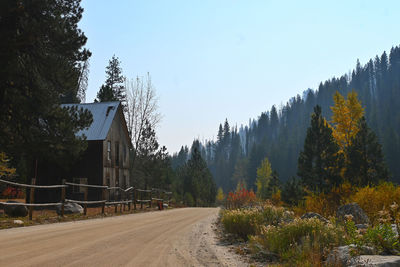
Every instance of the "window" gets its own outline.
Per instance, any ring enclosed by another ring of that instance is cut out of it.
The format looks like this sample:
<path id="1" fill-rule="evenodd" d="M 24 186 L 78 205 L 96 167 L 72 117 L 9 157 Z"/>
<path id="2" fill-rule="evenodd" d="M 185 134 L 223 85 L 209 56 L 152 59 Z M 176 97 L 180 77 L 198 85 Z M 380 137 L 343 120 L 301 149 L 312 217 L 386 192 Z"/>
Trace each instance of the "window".
<path id="1" fill-rule="evenodd" d="M 118 166 L 119 166 L 119 142 L 115 142 L 115 165 Z"/>
<path id="2" fill-rule="evenodd" d="M 107 158 L 110 162 L 111 158 L 111 141 L 108 141 L 107 144 Z"/>

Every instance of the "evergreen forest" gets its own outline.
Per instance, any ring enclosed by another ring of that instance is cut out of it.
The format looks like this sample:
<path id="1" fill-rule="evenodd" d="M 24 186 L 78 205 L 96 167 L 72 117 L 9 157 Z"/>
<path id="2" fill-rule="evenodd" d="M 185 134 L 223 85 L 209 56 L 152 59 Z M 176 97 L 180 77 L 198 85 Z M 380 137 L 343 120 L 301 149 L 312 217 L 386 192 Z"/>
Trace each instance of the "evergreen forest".
<path id="1" fill-rule="evenodd" d="M 389 53 L 384 52 L 362 65 L 358 59 L 355 68 L 347 74 L 321 82 L 317 90 L 307 89 L 303 93 L 293 97 L 285 104 L 274 105 L 268 110 L 260 114 L 257 119 L 250 119 L 248 125 L 237 126 L 229 123 L 227 119 L 219 125 L 217 132 L 217 140 L 207 140 L 201 143 L 201 155 L 205 159 L 218 187 L 222 188 L 226 192 L 235 189 L 239 181 L 244 181 L 248 188 L 256 190 L 257 170 L 266 156 L 271 164 L 272 168 L 279 177 L 280 184 L 286 182 L 297 176 L 299 155 L 303 148 L 314 107 L 318 104 L 322 116 L 331 123 L 333 114 L 331 108 L 334 104 L 334 96 L 336 92 L 344 96 L 354 91 L 364 110 L 364 129 L 368 125 L 377 137 L 377 142 L 382 145 L 383 157 L 388 167 L 390 180 L 400 182 L 400 167 L 398 163 L 397 156 L 400 151 L 400 111 L 398 107 L 400 103 L 400 47 L 396 46 L 391 49 Z M 177 168 L 185 163 L 190 157 L 190 149 L 186 146 L 182 146 L 181 150 L 172 156 L 172 167 Z"/>

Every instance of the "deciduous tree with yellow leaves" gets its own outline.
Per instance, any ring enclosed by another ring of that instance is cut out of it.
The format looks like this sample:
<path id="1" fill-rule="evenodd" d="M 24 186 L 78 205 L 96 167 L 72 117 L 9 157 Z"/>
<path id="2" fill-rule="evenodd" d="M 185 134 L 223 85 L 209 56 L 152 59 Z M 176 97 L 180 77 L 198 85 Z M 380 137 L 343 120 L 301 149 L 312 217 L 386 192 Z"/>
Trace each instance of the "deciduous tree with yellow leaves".
<path id="1" fill-rule="evenodd" d="M 256 181 L 257 191 L 257 196 L 262 199 L 266 199 L 270 197 L 269 183 L 270 183 L 272 171 L 271 165 L 267 157 L 261 162 L 261 164 L 257 170 L 257 177 Z"/>
<path id="2" fill-rule="evenodd" d="M 337 90 L 333 98 L 334 98 L 334 106 L 330 107 L 333 113 L 331 122 L 333 127 L 333 131 L 332 134 L 340 148 L 341 152 L 345 151 L 345 148 L 351 145 L 352 139 L 355 137 L 359 130 L 359 122 L 365 113 L 360 101 L 357 98 L 357 93 L 353 91 L 353 92 L 348 93 L 346 100 Z"/>

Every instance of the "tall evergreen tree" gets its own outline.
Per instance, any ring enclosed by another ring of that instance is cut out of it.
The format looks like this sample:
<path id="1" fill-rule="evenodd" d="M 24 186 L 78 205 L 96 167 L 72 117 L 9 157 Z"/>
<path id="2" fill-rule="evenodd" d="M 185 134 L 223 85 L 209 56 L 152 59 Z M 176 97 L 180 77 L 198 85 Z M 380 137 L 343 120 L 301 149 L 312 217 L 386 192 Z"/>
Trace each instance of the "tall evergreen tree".
<path id="1" fill-rule="evenodd" d="M 13 166 L 16 166 L 20 177 L 31 177 L 31 162 L 35 161 L 51 163 L 58 161 L 61 168 L 67 166 L 70 161 L 78 156 L 85 148 L 85 141 L 75 138 L 75 132 L 88 126 L 91 122 L 91 114 L 82 110 L 61 108 L 60 104 L 67 102 L 77 102 L 78 81 L 82 64 L 90 57 L 91 53 L 84 48 L 87 38 L 78 26 L 83 11 L 79 0 L 16 1 L 12 0 L 5 0 L 0 2 L 0 61 L 2 67 L 0 71 L 0 150 L 5 152 L 14 159 Z"/>
<path id="2" fill-rule="evenodd" d="M 359 130 L 356 136 L 352 140 L 352 144 L 348 146 L 346 152 L 347 156 L 346 169 L 346 178 L 353 184 L 364 186 L 370 184 L 376 184 L 382 180 L 387 180 L 389 177 L 388 171 L 384 161 L 381 146 L 375 134 L 368 126 L 364 117 L 363 116 L 359 123 Z"/>
<path id="3" fill-rule="evenodd" d="M 97 94 L 97 100 L 96 98 L 95 102 L 103 102 L 116 101 L 118 100 L 114 95 L 111 87 L 107 85 L 102 85 L 100 88 L 99 92 Z"/>
<path id="4" fill-rule="evenodd" d="M 297 179 L 293 176 L 292 179 L 288 180 L 283 186 L 281 194 L 281 197 L 284 202 L 290 205 L 297 205 L 303 198 L 305 194 L 305 193 L 302 187 L 301 181 Z"/>
<path id="5" fill-rule="evenodd" d="M 195 206 L 209 206 L 214 204 L 217 192 L 217 188 L 215 183 L 205 161 L 201 156 L 200 152 L 197 146 L 194 146 L 194 149 L 192 151 L 191 157 L 182 171 L 183 173 L 183 185 L 185 193 L 189 193 L 193 198 Z"/>
<path id="6" fill-rule="evenodd" d="M 122 74 L 121 62 L 119 60 L 114 54 L 113 57 L 109 60 L 109 64 L 106 68 L 106 80 L 104 85 L 102 85 L 97 95 L 97 99 L 99 102 L 114 101 L 120 101 L 123 107 L 125 108 L 127 103 L 126 102 L 126 89 L 124 83 L 126 78 Z"/>
<path id="7" fill-rule="evenodd" d="M 311 126 L 308 128 L 303 151 L 300 152 L 298 163 L 298 175 L 301 179 L 304 185 L 311 190 L 319 192 L 328 190 L 333 186 L 341 183 L 340 169 L 342 162 L 341 154 L 339 154 L 339 147 L 332 135 L 332 131 L 325 119 L 322 117 L 320 105 L 314 108 L 314 112 L 311 117 Z"/>

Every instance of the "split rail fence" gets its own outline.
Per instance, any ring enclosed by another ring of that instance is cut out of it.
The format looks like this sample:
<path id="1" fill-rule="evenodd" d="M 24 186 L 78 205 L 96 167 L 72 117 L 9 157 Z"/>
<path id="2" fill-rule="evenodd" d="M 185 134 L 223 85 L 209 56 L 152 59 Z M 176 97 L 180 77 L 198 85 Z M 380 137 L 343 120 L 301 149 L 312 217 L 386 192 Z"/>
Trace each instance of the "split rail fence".
<path id="1" fill-rule="evenodd" d="M 169 206 L 172 193 L 162 189 L 152 188 L 151 190 L 147 190 L 130 187 L 126 189 L 119 187 L 112 187 L 106 186 L 75 183 L 67 182 L 64 179 L 61 185 L 36 185 L 36 179 L 33 178 L 30 185 L 0 179 L 0 183 L 29 189 L 29 203 L 9 202 L 0 202 L 0 206 L 24 206 L 28 208 L 29 219 L 32 220 L 33 208 L 36 207 L 51 207 L 61 206 L 60 216 L 64 216 L 64 211 L 65 203 L 75 203 L 83 206 L 85 216 L 87 213 L 87 205 L 101 205 L 102 211 L 104 215 L 106 206 L 115 206 L 115 212 L 117 212 L 119 205 L 121 213 L 127 207 L 130 212 L 133 203 L 134 210 L 137 209 L 136 204 L 140 204 L 140 208 L 143 209 L 143 204 L 147 203 L 149 208 L 153 207 L 151 202 L 155 201 L 163 206 L 166 201 Z M 34 203 L 34 199 L 35 189 L 45 189 L 50 190 L 61 189 L 61 201 L 52 203 Z M 84 200 L 75 200 L 66 198 L 66 189 L 74 186 L 79 187 L 84 189 Z M 102 190 L 102 200 L 88 200 L 88 189 L 91 188 Z M 120 200 L 110 200 L 110 192 L 116 193 L 117 191 L 121 197 Z"/>

